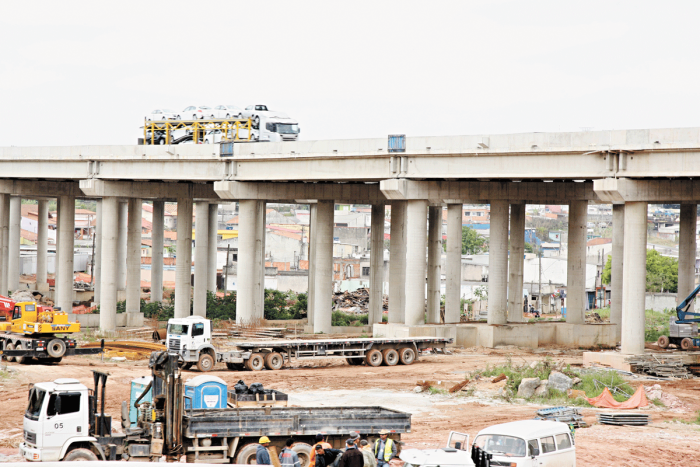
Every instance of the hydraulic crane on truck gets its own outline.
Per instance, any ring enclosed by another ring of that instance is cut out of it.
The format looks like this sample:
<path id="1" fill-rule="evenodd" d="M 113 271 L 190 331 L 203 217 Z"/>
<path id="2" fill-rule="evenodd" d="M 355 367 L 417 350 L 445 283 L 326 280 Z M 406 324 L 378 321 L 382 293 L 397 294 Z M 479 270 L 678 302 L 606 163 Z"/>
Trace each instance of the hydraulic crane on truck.
<path id="1" fill-rule="evenodd" d="M 683 350 L 688 350 L 696 346 L 700 346 L 700 335 L 698 335 L 698 323 L 700 323 L 700 313 L 689 311 L 691 305 L 700 291 L 700 284 L 676 307 L 677 319 L 671 321 L 669 329 L 669 336 L 660 336 L 657 343 L 660 348 L 665 349 L 671 344 L 675 344 Z"/>

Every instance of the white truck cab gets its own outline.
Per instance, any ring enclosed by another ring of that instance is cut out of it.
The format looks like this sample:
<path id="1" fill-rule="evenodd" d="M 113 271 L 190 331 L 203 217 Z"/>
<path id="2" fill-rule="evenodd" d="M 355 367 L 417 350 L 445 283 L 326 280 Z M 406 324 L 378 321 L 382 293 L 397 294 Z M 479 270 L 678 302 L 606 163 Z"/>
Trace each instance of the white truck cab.
<path id="1" fill-rule="evenodd" d="M 213 367 L 217 359 L 215 350 L 211 342 L 212 336 L 212 330 L 211 321 L 201 316 L 194 315 L 183 318 L 173 318 L 168 320 L 167 335 L 167 348 L 169 352 L 180 354 L 186 369 L 196 363 L 200 371 L 210 371 Z"/>
<path id="2" fill-rule="evenodd" d="M 404 467 L 431 467 L 440 466 L 471 467 L 475 465 L 471 457 L 471 453 L 469 443 L 469 435 L 452 431 L 448 438 L 447 446 L 443 448 L 422 450 L 418 449 L 403 449 L 398 457 L 405 462 Z"/>
<path id="3" fill-rule="evenodd" d="M 480 431 L 474 441 L 474 445 L 480 448 L 493 456 L 491 465 L 507 465 L 517 467 L 575 467 L 576 461 L 574 440 L 569 425 L 560 422 L 537 420 L 524 420 L 502 424 L 495 425 Z"/>
<path id="4" fill-rule="evenodd" d="M 20 451 L 24 458 L 30 461 L 90 460 L 104 459 L 104 454 L 96 439 L 89 435 L 89 399 L 88 388 L 75 379 L 69 378 L 62 378 L 51 382 L 38 383 L 32 387 L 29 393 L 29 399 L 23 422 L 24 434 L 24 442 L 20 444 Z"/>

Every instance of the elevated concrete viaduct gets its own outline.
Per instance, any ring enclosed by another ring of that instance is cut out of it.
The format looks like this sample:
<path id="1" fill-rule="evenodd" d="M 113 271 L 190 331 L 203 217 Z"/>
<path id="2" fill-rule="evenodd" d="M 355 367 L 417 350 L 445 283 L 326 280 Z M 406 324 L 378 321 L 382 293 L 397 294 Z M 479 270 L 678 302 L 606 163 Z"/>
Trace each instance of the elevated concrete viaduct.
<path id="1" fill-rule="evenodd" d="M 17 200 L 24 198 L 44 200 L 59 199 L 58 276 L 56 290 L 59 305 L 71 307 L 71 215 L 66 209 L 78 198 L 98 199 L 97 300 L 101 305 L 100 328 L 110 331 L 117 326 L 116 305 L 122 287 L 127 301 L 126 325 L 143 321 L 138 308 L 138 238 L 141 200 L 153 201 L 153 301 L 162 299 L 163 201 L 178 202 L 178 250 L 175 301 L 176 317 L 190 314 L 192 215 L 196 211 L 194 312 L 206 314 L 206 291 L 214 288 L 215 272 L 216 204 L 222 201 L 240 202 L 238 320 L 244 322 L 263 317 L 265 203 L 282 201 L 311 204 L 309 299 L 309 318 L 315 332 L 330 332 L 333 208 L 335 202 L 372 204 L 371 252 L 382 252 L 384 211 L 388 204 L 392 210 L 389 325 L 375 325 L 375 335 L 441 334 L 453 336 L 464 345 L 518 344 L 533 347 L 545 342 L 578 345 L 613 345 L 621 339 L 623 353 L 640 353 L 644 343 L 644 306 L 647 202 L 682 202 L 680 267 L 687 275 L 695 250 L 694 234 L 690 235 L 700 190 L 700 128 L 682 128 L 588 132 L 407 138 L 404 153 L 389 153 L 385 139 L 236 144 L 232 157 L 222 157 L 219 145 L 153 146 L 0 147 L 0 266 L 0 288 L 17 282 Z M 529 203 L 568 204 L 570 209 L 567 285 L 568 310 L 566 323 L 532 325 L 522 322 L 522 291 L 525 206 Z M 489 306 L 487 324 L 459 324 L 461 221 L 463 203 L 491 203 Z M 586 204 L 614 203 L 612 310 L 610 325 L 585 325 L 584 321 Z M 440 243 L 436 238 L 441 209 L 447 207 L 447 261 L 443 272 L 436 260 Z M 381 276 L 371 271 L 370 322 L 381 321 Z M 447 275 L 445 325 L 441 325 L 435 289 L 441 273 Z M 45 289 L 45 239 L 39 238 L 37 285 Z M 693 287 L 686 279 L 679 280 L 679 296 Z M 372 254 L 372 270 L 377 268 L 379 256 Z"/>

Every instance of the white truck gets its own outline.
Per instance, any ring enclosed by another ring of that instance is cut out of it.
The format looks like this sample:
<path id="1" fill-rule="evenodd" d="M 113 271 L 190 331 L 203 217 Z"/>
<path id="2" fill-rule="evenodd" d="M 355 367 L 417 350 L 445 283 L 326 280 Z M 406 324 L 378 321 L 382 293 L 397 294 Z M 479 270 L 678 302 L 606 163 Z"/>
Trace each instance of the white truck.
<path id="1" fill-rule="evenodd" d="M 405 462 L 404 467 L 432 467 L 436 466 L 453 467 L 475 467 L 476 465 L 472 459 L 469 443 L 469 435 L 452 431 L 450 433 L 446 447 L 435 449 L 403 449 L 398 457 Z"/>
<path id="2" fill-rule="evenodd" d="M 235 349 L 228 351 L 218 351 L 212 343 L 212 326 L 210 320 L 196 315 L 183 318 L 173 318 L 168 321 L 166 340 L 168 352 L 178 354 L 185 370 L 196 364 L 198 369 L 203 372 L 210 371 L 216 363 L 225 363 L 228 369 L 258 371 L 263 369 L 278 370 L 293 359 L 330 358 L 344 358 L 350 366 L 366 364 L 375 367 L 380 365 L 393 366 L 399 364 L 409 365 L 418 359 L 421 350 L 429 350 L 444 353 L 445 346 L 453 341 L 449 338 L 427 337 L 397 338 L 375 338 L 282 340 L 243 342 L 235 342 Z"/>

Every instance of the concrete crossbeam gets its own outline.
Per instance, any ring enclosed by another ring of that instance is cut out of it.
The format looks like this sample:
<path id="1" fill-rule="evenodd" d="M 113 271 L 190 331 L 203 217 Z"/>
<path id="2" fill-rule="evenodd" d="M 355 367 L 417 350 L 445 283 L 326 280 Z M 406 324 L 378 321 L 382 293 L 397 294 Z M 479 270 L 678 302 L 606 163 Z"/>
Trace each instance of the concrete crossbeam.
<path id="1" fill-rule="evenodd" d="M 95 197 L 114 196 L 122 198 L 132 198 L 170 200 L 174 200 L 186 198 L 197 199 L 219 199 L 211 183 L 186 183 L 187 178 L 183 177 L 183 183 L 170 183 L 154 181 L 111 181 L 96 179 L 88 179 L 80 180 L 79 185 L 82 196 Z"/>
<path id="2" fill-rule="evenodd" d="M 12 194 L 27 198 L 36 198 L 41 197 L 54 198 L 58 196 L 70 196 L 79 197 L 83 196 L 77 181 L 58 181 L 36 180 L 13 180 L 5 179 L 0 181 L 0 193 Z"/>
<path id="3" fill-rule="evenodd" d="M 593 181 L 594 190 L 602 202 L 618 204 L 630 201 L 640 201 L 652 203 L 700 203 L 700 180 L 696 179 L 690 180 L 655 179 L 635 180 L 628 178 L 606 178 Z M 662 177 L 661 173 L 648 173 L 644 176 L 653 177 Z M 665 165 L 671 166 L 673 162 L 667 161 Z"/>
<path id="4" fill-rule="evenodd" d="M 360 204 L 374 204 L 386 202 L 386 197 L 380 192 L 378 184 L 350 183 L 345 184 L 323 183 L 275 183 L 228 181 L 216 181 L 214 185 L 214 190 L 221 199 L 235 200 L 252 199 L 269 201 L 322 200 L 340 202 L 350 202 Z"/>

